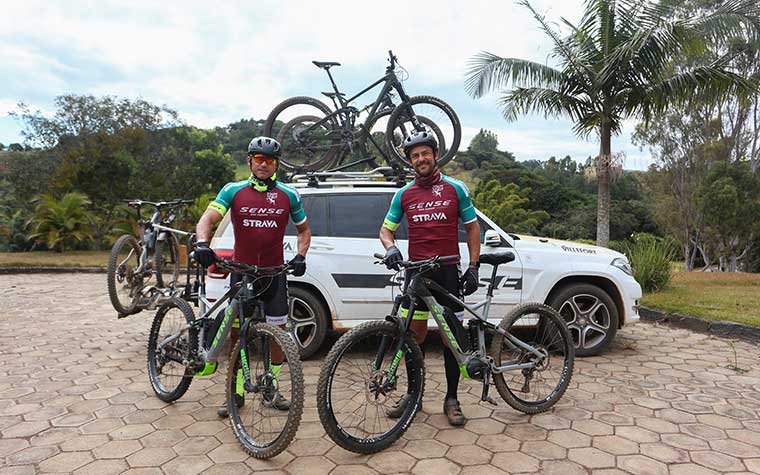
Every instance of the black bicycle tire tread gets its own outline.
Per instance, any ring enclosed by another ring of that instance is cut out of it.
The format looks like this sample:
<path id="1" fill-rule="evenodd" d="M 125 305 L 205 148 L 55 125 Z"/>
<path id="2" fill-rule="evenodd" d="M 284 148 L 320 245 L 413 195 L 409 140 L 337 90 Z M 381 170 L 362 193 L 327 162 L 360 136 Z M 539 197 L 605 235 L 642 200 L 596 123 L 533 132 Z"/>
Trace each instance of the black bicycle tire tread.
<path id="1" fill-rule="evenodd" d="M 415 102 L 425 102 L 434 104 L 444 110 L 448 110 L 454 129 L 454 139 L 448 147 L 447 154 L 439 158 L 437 162 L 439 167 L 442 167 L 452 160 L 456 154 L 461 143 L 462 133 L 461 122 L 453 108 L 447 103 L 441 99 L 433 96 L 424 95 L 410 97 L 407 103 L 413 106 Z M 398 116 L 403 112 L 402 104 L 398 104 L 389 118 L 388 127 L 386 133 L 386 139 L 395 127 L 391 127 L 398 120 Z M 386 147 L 391 151 L 392 155 L 389 159 L 397 161 L 403 166 L 411 166 L 404 157 L 403 157 L 393 148 L 391 143 L 386 142 Z"/>
<path id="2" fill-rule="evenodd" d="M 177 400 L 183 396 L 189 388 L 192 382 L 194 374 L 190 369 L 186 367 L 186 373 L 177 387 L 167 395 L 163 395 L 156 387 L 152 377 L 151 360 L 154 354 L 151 347 L 155 339 L 163 317 L 171 306 L 175 306 L 181 310 L 186 319 L 191 315 L 191 320 L 195 318 L 194 312 L 187 302 L 178 298 L 173 298 L 160 307 L 155 316 L 151 325 L 147 346 L 147 361 L 149 380 L 154 393 L 161 400 L 165 402 L 172 402 Z M 198 340 L 190 333 L 188 339 L 190 353 L 195 353 L 197 349 Z"/>
<path id="3" fill-rule="evenodd" d="M 173 282 L 176 283 L 179 275 L 179 244 L 175 234 L 169 233 L 167 237 L 168 241 L 161 241 L 157 240 L 152 258 L 153 267 L 156 277 L 157 287 L 161 288 L 165 287 L 163 279 L 164 275 L 164 268 L 162 264 L 162 259 L 158 256 L 162 256 L 164 243 L 171 242 L 171 246 L 174 248 L 175 255 L 175 259 L 173 275 Z"/>
<path id="4" fill-rule="evenodd" d="M 239 437 L 232 410 L 229 419 L 232 430 L 245 452 L 256 459 L 269 459 L 283 452 L 290 444 L 294 438 L 299 427 L 302 416 L 305 393 L 303 374 L 303 367 L 298 349 L 286 331 L 274 325 L 263 323 L 258 323 L 253 326 L 254 333 L 265 329 L 275 335 L 275 339 L 287 358 L 288 369 L 291 375 L 291 383 L 293 387 L 288 419 L 283 430 L 273 444 L 261 449 L 251 448 L 244 444 Z M 235 365 L 233 359 L 238 357 L 241 342 L 237 341 L 234 346 L 231 355 L 226 384 L 227 392 L 226 396 L 228 407 L 233 407 L 230 378 L 237 377 L 233 374 Z"/>
<path id="5" fill-rule="evenodd" d="M 113 307 L 119 314 L 128 315 L 134 312 L 138 302 L 139 294 L 132 298 L 131 306 L 124 308 L 118 298 L 117 294 L 115 276 L 117 261 L 119 256 L 118 251 L 124 243 L 131 240 L 134 244 L 133 248 L 136 248 L 139 252 L 139 244 L 136 238 L 131 235 L 125 234 L 118 238 L 112 247 L 109 259 L 107 271 L 107 284 L 109 296 Z M 139 253 L 138 258 L 139 261 Z"/>
<path id="6" fill-rule="evenodd" d="M 521 316 L 527 313 L 535 313 L 537 309 L 543 314 L 551 315 L 552 319 L 557 320 L 565 341 L 565 345 L 569 348 L 568 368 L 568 375 L 560 390 L 553 399 L 540 405 L 526 405 L 516 400 L 507 388 L 502 375 L 498 374 L 493 374 L 493 382 L 503 400 L 514 409 L 527 414 L 536 414 L 546 412 L 561 399 L 571 383 L 574 365 L 574 346 L 573 341 L 564 321 L 555 309 L 545 304 L 538 302 L 529 302 L 517 306 L 505 316 L 499 324 L 499 328 L 504 328 L 510 325 Z M 500 349 L 498 344 L 500 335 L 495 333 L 491 346 L 490 356 L 495 358 L 496 351 Z"/>
<path id="7" fill-rule="evenodd" d="M 317 385 L 317 402 L 318 414 L 323 427 L 328 435 L 336 444 L 349 451 L 366 455 L 376 453 L 387 448 L 397 441 L 408 429 L 419 411 L 415 409 L 407 422 L 400 418 L 395 430 L 392 434 L 381 437 L 379 441 L 371 444 L 361 444 L 345 438 L 337 428 L 335 421 L 327 412 L 327 386 L 329 379 L 329 375 L 333 369 L 337 357 L 343 353 L 355 335 L 365 331 L 369 331 L 385 327 L 391 331 L 398 331 L 397 325 L 384 320 L 367 322 L 354 327 L 334 344 L 324 361 Z M 419 401 L 423 399 L 426 379 L 424 360 L 420 348 L 414 340 L 406 338 L 411 351 L 419 356 L 420 367 L 422 372 Z"/>
<path id="8" fill-rule="evenodd" d="M 326 167 L 324 165 L 331 165 L 335 160 L 334 153 L 343 146 L 338 142 L 328 148 L 325 152 L 324 156 L 319 160 L 301 165 L 294 164 L 281 157 L 279 162 L 285 169 L 293 171 L 297 170 L 308 171 L 319 171 Z M 284 129 L 297 119 L 312 118 L 319 120 L 318 116 L 302 115 L 294 118 L 287 122 L 274 138 L 282 144 L 283 142 L 281 135 Z"/>

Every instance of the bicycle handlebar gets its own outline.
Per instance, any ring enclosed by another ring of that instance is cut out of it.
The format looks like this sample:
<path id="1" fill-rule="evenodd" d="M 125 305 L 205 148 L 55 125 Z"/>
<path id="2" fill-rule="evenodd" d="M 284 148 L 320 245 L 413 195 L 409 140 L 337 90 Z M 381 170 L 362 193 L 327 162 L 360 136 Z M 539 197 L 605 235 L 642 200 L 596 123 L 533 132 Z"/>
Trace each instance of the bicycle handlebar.
<path id="1" fill-rule="evenodd" d="M 223 258 L 218 258 L 214 266 L 224 268 L 237 272 L 249 274 L 257 274 L 268 273 L 265 275 L 275 275 L 287 272 L 292 269 L 288 263 L 282 265 L 265 267 L 246 264 L 241 262 L 230 260 Z"/>
<path id="2" fill-rule="evenodd" d="M 131 207 L 140 207 L 144 205 L 150 205 L 160 209 L 160 208 L 171 207 L 177 207 L 194 203 L 194 200 L 176 199 L 171 201 L 167 201 L 155 202 L 144 200 L 135 199 L 133 200 L 123 200 Z"/>
<path id="3" fill-rule="evenodd" d="M 389 55 L 389 60 L 390 64 L 389 68 L 392 69 L 394 69 L 397 61 L 397 57 L 392 53 L 392 49 L 388 51 Z"/>
<path id="4" fill-rule="evenodd" d="M 427 265 L 437 265 L 455 263 L 460 260 L 460 256 L 456 255 L 451 255 L 449 256 L 435 256 L 427 259 L 415 261 L 409 261 L 405 260 L 398 263 L 399 266 L 403 268 L 410 268 L 421 267 Z M 380 263 L 385 263 L 385 256 L 380 253 L 374 253 L 374 257 L 380 260 Z"/>

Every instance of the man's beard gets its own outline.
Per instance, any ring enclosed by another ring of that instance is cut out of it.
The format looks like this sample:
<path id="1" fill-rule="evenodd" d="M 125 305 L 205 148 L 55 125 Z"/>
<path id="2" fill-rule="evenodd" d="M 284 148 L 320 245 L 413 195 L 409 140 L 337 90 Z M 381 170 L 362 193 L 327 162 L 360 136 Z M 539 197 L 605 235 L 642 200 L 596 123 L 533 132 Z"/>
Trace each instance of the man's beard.
<path id="1" fill-rule="evenodd" d="M 434 162 L 431 163 L 425 163 L 425 165 L 428 165 L 427 171 L 423 173 L 421 172 L 420 171 L 418 167 L 415 167 L 414 169 L 418 176 L 429 176 L 434 173 L 435 169 L 436 169 L 435 164 Z"/>

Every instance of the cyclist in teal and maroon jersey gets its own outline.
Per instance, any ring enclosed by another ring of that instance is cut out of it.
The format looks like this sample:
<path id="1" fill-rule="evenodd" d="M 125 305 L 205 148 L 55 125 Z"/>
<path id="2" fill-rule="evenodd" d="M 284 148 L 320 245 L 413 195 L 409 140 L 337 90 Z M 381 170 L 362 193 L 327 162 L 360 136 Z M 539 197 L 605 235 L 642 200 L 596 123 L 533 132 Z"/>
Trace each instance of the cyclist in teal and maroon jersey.
<path id="1" fill-rule="evenodd" d="M 197 246 L 194 257 L 200 264 L 207 267 L 216 261 L 216 255 L 207 245 L 215 226 L 229 210 L 235 238 L 233 258 L 246 264 L 266 267 L 282 265 L 284 261 L 283 248 L 284 235 L 289 218 L 293 220 L 297 231 L 297 255 L 289 261 L 295 276 L 302 276 L 306 269 L 305 257 L 311 242 L 311 234 L 298 190 L 276 181 L 276 172 L 282 147 L 276 140 L 266 137 L 256 137 L 249 143 L 247 162 L 251 170 L 250 179 L 226 184 L 208 207 L 196 226 Z M 288 318 L 287 278 L 283 273 L 273 277 L 259 281 L 264 292 L 259 297 L 264 303 L 266 322 L 284 328 Z M 270 339 L 271 370 L 277 377 L 284 358 L 282 350 Z M 278 409 L 288 410 L 289 402 L 278 393 L 271 404 Z M 230 286 L 242 280 L 241 274 L 233 273 L 230 278 Z M 233 342 L 237 337 L 237 319 L 234 324 L 231 337 Z M 227 417 L 227 408 L 223 406 L 218 410 L 220 417 Z M 253 312 L 252 304 L 244 310 L 247 316 Z M 240 399 L 237 404 L 242 405 L 245 401 Z"/>
<path id="2" fill-rule="evenodd" d="M 398 228 L 405 214 L 407 218 L 410 260 L 421 260 L 436 256 L 459 255 L 458 234 L 458 223 L 460 218 L 464 224 L 469 254 L 469 266 L 461 278 L 458 264 L 441 265 L 438 269 L 430 271 L 425 275 L 456 296 L 469 295 L 477 290 L 480 247 L 480 231 L 469 191 L 464 183 L 441 174 L 437 166 L 438 148 L 434 135 L 425 132 L 417 132 L 407 138 L 404 144 L 404 151 L 415 171 L 415 180 L 397 192 L 392 199 L 391 205 L 380 231 L 380 239 L 386 250 L 385 262 L 388 268 L 399 270 L 398 263 L 404 259 L 394 242 L 394 233 Z M 447 388 L 444 404 L 444 411 L 451 425 L 463 425 L 465 421 L 457 395 L 460 373 L 455 357 L 449 349 L 444 347 L 444 360 Z M 417 343 L 422 344 L 426 336 L 429 311 L 421 300 L 416 303 L 410 327 L 414 333 Z M 435 299 L 452 310 L 461 323 L 464 316 L 464 310 L 461 305 L 432 290 Z M 387 412 L 388 417 L 399 418 L 412 397 L 406 394 Z M 401 308 L 401 316 L 407 316 L 408 308 Z M 410 279 L 409 271 L 405 278 Z"/>

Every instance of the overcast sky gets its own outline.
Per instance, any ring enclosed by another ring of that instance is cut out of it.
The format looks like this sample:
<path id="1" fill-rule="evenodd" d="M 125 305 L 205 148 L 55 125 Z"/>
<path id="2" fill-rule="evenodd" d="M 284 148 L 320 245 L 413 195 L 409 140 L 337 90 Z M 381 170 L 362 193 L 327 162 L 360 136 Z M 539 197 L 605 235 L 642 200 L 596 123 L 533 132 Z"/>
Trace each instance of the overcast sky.
<path id="1" fill-rule="evenodd" d="M 0 32 L 0 143 L 20 142 L 20 124 L 6 115 L 22 100 L 32 108 L 50 112 L 54 96 L 70 93 L 138 97 L 176 109 L 186 123 L 200 127 L 220 126 L 244 118 L 264 119 L 275 104 L 292 95 L 318 96 L 330 88 L 326 75 L 311 64 L 311 60 L 338 61 L 344 65 L 332 70 L 342 91 L 355 92 L 382 76 L 390 48 L 410 74 L 404 85 L 409 95 L 435 95 L 452 105 L 463 123 L 464 147 L 481 127 L 497 133 L 500 149 L 512 152 L 521 160 L 569 155 L 579 161 L 598 153 L 598 141 L 593 136 L 587 141 L 573 136 L 570 122 L 528 115 L 513 123 L 504 122 L 494 96 L 473 101 L 464 91 L 464 78 L 468 60 L 479 51 L 546 62 L 551 45 L 537 27 L 528 10 L 509 1 L 454 0 L 361 2 L 351 1 L 146 2 L 64 1 L 3 1 Z M 625 168 L 642 170 L 650 164 L 649 152 L 632 145 L 629 137 L 635 123 L 629 123 L 620 136 L 613 139 L 613 152 L 625 152 Z M 581 16 L 582 0 L 534 0 L 532 5 L 558 23 L 562 16 L 575 23 Z"/>

